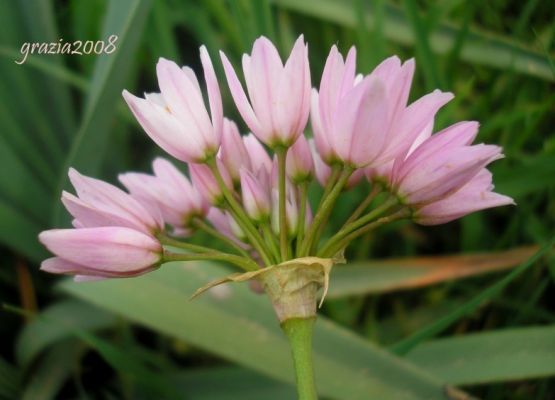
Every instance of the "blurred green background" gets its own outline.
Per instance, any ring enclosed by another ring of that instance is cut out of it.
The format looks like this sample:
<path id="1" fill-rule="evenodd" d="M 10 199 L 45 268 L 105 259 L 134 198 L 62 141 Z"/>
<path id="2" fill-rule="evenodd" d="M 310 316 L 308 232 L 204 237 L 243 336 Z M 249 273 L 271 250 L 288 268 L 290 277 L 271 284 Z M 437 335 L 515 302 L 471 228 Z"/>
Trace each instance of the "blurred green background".
<path id="1" fill-rule="evenodd" d="M 344 54 L 351 45 L 357 45 L 359 72 L 367 73 L 386 56 L 416 57 L 417 67 L 411 100 L 435 88 L 453 91 L 457 98 L 439 113 L 436 129 L 460 120 L 479 120 L 482 126 L 477 141 L 501 144 L 507 156 L 492 167 L 497 191 L 515 198 L 518 206 L 482 212 L 443 226 L 427 228 L 401 222 L 362 239 L 347 253 L 352 264 L 335 268 L 330 297 L 322 309 L 315 341 L 316 374 L 322 399 L 462 399 L 450 385 L 461 385 L 466 392 L 483 399 L 555 399 L 555 256 L 547 249 L 530 261 L 529 257 L 552 239 L 555 225 L 555 66 L 555 4 L 551 1 L 481 1 L 201 0 L 0 0 L 0 302 L 0 399 L 285 399 L 295 397 L 288 349 L 265 297 L 256 295 L 243 286 L 226 287 L 192 302 L 187 300 L 196 288 L 227 273 L 226 266 L 207 264 L 168 267 L 142 278 L 80 285 L 38 271 L 39 262 L 48 255 L 35 239 L 39 231 L 69 223 L 59 199 L 69 166 L 112 182 L 124 170 L 147 170 L 158 149 L 138 127 L 120 96 L 124 87 L 134 93 L 156 90 L 155 63 L 162 56 L 199 69 L 198 46 L 206 44 L 223 79 L 217 51 L 222 48 L 236 64 L 260 34 L 270 37 L 285 56 L 297 36 L 303 32 L 309 46 L 313 86 L 317 85 L 329 47 L 336 43 Z M 119 35 L 113 55 L 32 55 L 20 66 L 22 43 L 107 39 L 112 34 Z M 341 197 L 332 224 L 339 226 L 369 188 L 363 185 Z M 226 116 L 239 120 L 222 78 Z"/>

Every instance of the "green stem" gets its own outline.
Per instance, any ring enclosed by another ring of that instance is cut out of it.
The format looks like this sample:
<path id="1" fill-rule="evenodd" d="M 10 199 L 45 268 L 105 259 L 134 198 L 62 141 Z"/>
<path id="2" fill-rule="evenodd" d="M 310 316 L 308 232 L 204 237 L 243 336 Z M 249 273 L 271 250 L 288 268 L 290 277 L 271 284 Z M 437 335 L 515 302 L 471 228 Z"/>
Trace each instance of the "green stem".
<path id="1" fill-rule="evenodd" d="M 387 223 L 399 220 L 407 217 L 411 215 L 410 209 L 404 208 L 392 214 L 379 219 L 361 227 L 350 233 L 341 239 L 333 241 L 330 239 L 319 253 L 319 257 L 332 257 L 339 251 L 344 248 L 355 239 L 362 235 Z"/>
<path id="2" fill-rule="evenodd" d="M 339 178 L 333 188 L 323 200 L 314 218 L 301 247 L 301 256 L 308 256 L 312 245 L 315 241 L 316 235 L 319 235 L 319 231 L 322 225 L 326 220 L 334 205 L 338 196 L 347 182 L 353 171 L 353 167 L 345 166 Z"/>
<path id="3" fill-rule="evenodd" d="M 326 242 L 322 249 L 322 250 L 333 245 L 333 243 L 340 241 L 350 233 L 363 226 L 373 221 L 392 207 L 398 203 L 397 198 L 390 198 L 378 207 L 373 210 L 364 216 L 354 221 L 344 225 L 339 231 Z"/>
<path id="4" fill-rule="evenodd" d="M 371 191 L 368 195 L 359 205 L 352 214 L 346 221 L 343 226 L 343 227 L 356 220 L 368 207 L 376 197 L 380 193 L 381 189 L 379 186 L 374 184 Z"/>
<path id="5" fill-rule="evenodd" d="M 249 240 L 260 255 L 267 266 L 272 265 L 271 260 L 268 255 L 268 251 L 258 232 L 249 218 L 241 206 L 234 197 L 227 187 L 219 171 L 215 158 L 212 158 L 207 161 L 207 164 L 211 170 L 227 201 L 230 207 L 231 212 L 236 221 L 244 231 Z"/>
<path id="6" fill-rule="evenodd" d="M 295 252 L 296 256 L 300 256 L 301 245 L 304 237 L 304 233 L 306 221 L 307 196 L 308 188 L 308 181 L 303 181 L 300 185 L 299 193 L 300 199 L 300 205 L 299 216 L 298 229 L 296 239 L 296 248 Z"/>
<path id="7" fill-rule="evenodd" d="M 276 238 L 272 231 L 271 227 L 269 222 L 263 222 L 261 225 L 262 232 L 267 245 L 270 249 L 272 255 L 276 264 L 280 259 L 280 252 L 278 243 Z"/>
<path id="8" fill-rule="evenodd" d="M 291 347 L 295 370 L 298 396 L 298 400 L 317 400 L 317 395 L 314 377 L 312 357 L 312 344 L 313 326 L 316 318 L 293 318 L 285 321 L 281 325 L 283 330 L 289 341 Z"/>
<path id="9" fill-rule="evenodd" d="M 206 253 L 207 252 L 214 252 L 214 249 L 207 247 L 190 243 L 184 242 L 164 234 L 157 235 L 157 237 L 163 245 L 166 245 L 186 250 L 196 252 Z"/>
<path id="10" fill-rule="evenodd" d="M 258 264 L 251 260 L 237 255 L 215 251 L 203 253 L 175 253 L 167 251 L 164 251 L 162 262 L 181 261 L 187 261 L 210 260 L 227 262 L 237 266 L 246 271 L 253 271 L 259 269 Z"/>
<path id="11" fill-rule="evenodd" d="M 244 249 L 236 242 L 227 236 L 217 231 L 217 230 L 210 226 L 200 218 L 196 218 L 193 222 L 196 227 L 202 230 L 225 243 L 234 249 L 245 258 L 250 258 L 250 256 L 245 249 Z"/>
<path id="12" fill-rule="evenodd" d="M 287 148 L 279 147 L 275 149 L 278 162 L 278 179 L 279 201 L 279 225 L 280 249 L 281 261 L 286 261 L 288 254 L 288 241 L 287 237 L 288 231 L 287 227 L 286 204 L 286 164 Z"/>

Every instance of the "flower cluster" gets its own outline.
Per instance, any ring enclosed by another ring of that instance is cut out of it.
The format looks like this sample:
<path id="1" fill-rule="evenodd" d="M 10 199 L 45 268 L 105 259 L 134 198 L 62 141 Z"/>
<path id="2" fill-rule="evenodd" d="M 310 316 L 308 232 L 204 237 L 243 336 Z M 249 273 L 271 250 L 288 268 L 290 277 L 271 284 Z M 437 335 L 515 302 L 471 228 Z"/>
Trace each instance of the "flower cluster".
<path id="1" fill-rule="evenodd" d="M 73 229 L 58 229 L 41 232 L 39 239 L 56 257 L 43 261 L 43 271 L 76 275 L 77 280 L 133 276 L 148 272 L 169 260 L 223 259 L 247 271 L 301 257 L 333 257 L 357 237 L 385 223 L 407 217 L 422 225 L 442 224 L 475 211 L 514 203 L 510 198 L 493 192 L 492 176 L 485 166 L 503 156 L 498 145 L 472 144 L 478 132 L 477 122 L 460 122 L 432 135 L 435 115 L 454 95 L 436 90 L 409 104 L 408 99 L 415 67 L 413 59 L 402 63 L 397 56 L 388 58 L 367 75 L 356 74 L 356 49 L 351 48 L 345 59 L 334 45 L 328 56 L 318 89 L 312 87 L 307 45 L 301 35 L 296 42 L 287 60 L 283 62 L 273 44 L 263 36 L 255 41 L 251 54 L 242 56 L 244 86 L 226 55 L 220 52 L 227 83 L 239 114 L 251 132 L 242 136 L 235 122 L 224 117 L 219 83 L 206 47 L 200 49 L 206 97 L 193 70 L 161 58 L 156 67 L 160 93 L 150 93 L 141 98 L 124 91 L 122 95 L 139 123 L 153 141 L 174 158 L 188 165 L 188 177 L 174 163 L 158 157 L 152 164 L 153 174 L 129 172 L 118 177 L 127 191 L 70 170 L 69 175 L 77 196 L 64 192 L 61 199 L 73 218 Z M 371 190 L 339 231 L 321 241 L 322 232 L 340 193 L 364 179 L 371 183 Z M 189 237 L 200 230 L 222 241 L 230 250 L 226 252 L 190 243 Z M 307 195 L 309 184 L 315 180 L 323 187 L 323 195 L 313 214 Z M 311 137 L 304 134 L 310 117 Z"/>

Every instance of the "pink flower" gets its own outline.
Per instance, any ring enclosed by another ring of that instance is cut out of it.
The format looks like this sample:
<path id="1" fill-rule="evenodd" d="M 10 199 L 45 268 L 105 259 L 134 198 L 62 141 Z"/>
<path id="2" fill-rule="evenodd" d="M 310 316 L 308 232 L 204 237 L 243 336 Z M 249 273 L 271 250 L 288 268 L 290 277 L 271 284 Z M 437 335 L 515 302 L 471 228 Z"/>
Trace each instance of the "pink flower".
<path id="1" fill-rule="evenodd" d="M 314 143 L 314 140 L 310 139 L 308 142 L 310 147 L 314 164 L 315 176 L 321 186 L 324 187 L 326 186 L 331 175 L 332 170 L 330 166 L 322 160 L 318 152 Z M 345 186 L 346 189 L 352 188 L 358 184 L 364 175 L 364 169 L 356 169 L 353 173 L 348 180 Z"/>
<path id="2" fill-rule="evenodd" d="M 230 214 L 226 211 L 222 211 L 218 208 L 212 207 L 209 211 L 207 218 L 210 223 L 221 233 L 233 240 L 244 248 L 249 248 L 242 240 L 247 239 L 244 233 L 236 222 Z"/>
<path id="3" fill-rule="evenodd" d="M 311 105 L 312 124 L 317 148 L 324 161 L 329 164 L 339 161 L 357 168 L 369 165 L 376 166 L 391 160 L 401 153 L 405 152 L 418 135 L 433 118 L 438 109 L 452 98 L 452 94 L 436 91 L 420 99 L 406 108 L 414 66 L 412 59 L 402 65 L 397 57 L 391 57 L 378 66 L 372 73 L 365 77 L 355 75 L 356 52 L 353 46 L 344 61 L 334 45 L 328 57 L 323 73 L 319 92 L 313 91 Z"/>
<path id="4" fill-rule="evenodd" d="M 157 72 L 161 95 L 147 95 L 145 99 L 137 97 L 124 90 L 123 96 L 137 119 L 150 138 L 167 152 L 178 159 L 187 162 L 203 162 L 216 154 L 219 148 L 222 133 L 223 113 L 220 93 L 215 73 L 207 49 L 203 45 L 200 49 L 201 62 L 203 66 L 210 108 L 210 116 L 206 108 L 198 81 L 193 71 L 188 67 L 179 68 L 174 62 L 161 58 L 157 65 Z"/>
<path id="5" fill-rule="evenodd" d="M 251 131 L 263 142 L 271 147 L 280 146 L 290 147 L 305 128 L 309 114 L 310 94 L 311 87 L 308 54 L 308 49 L 302 35 L 296 41 L 290 56 L 284 66 L 274 45 L 266 37 L 261 37 L 255 41 L 251 55 L 243 55 L 242 64 L 249 100 L 234 70 L 224 53 L 220 52 L 226 76 L 231 93 L 239 112 Z"/>
<path id="6" fill-rule="evenodd" d="M 161 260 L 162 248 L 159 242 L 150 236 L 135 230 L 123 227 L 99 227 L 97 228 L 67 229 L 57 229 L 45 231 L 39 234 L 39 241 L 57 256 L 43 261 L 41 269 L 48 272 L 66 274 L 100 277 L 126 277 L 139 275 L 154 269 Z"/>
<path id="7" fill-rule="evenodd" d="M 416 210 L 413 215 L 415 222 L 424 225 L 432 225 L 443 224 L 480 210 L 506 205 L 516 204 L 512 198 L 493 192 L 492 175 L 487 169 L 483 169 L 460 189 L 454 193 L 447 197 L 424 206 Z"/>
<path id="8" fill-rule="evenodd" d="M 240 169 L 244 167 L 250 170 L 251 166 L 249 154 L 240 134 L 236 124 L 232 121 L 224 118 L 222 141 L 219 156 L 223 164 L 228 172 L 234 183 L 238 183 L 240 180 Z"/>
<path id="9" fill-rule="evenodd" d="M 295 183 L 306 181 L 312 177 L 314 168 L 311 151 L 307 140 L 304 135 L 301 135 L 291 147 L 287 153 L 286 166 L 286 171 L 289 178 Z"/>
<path id="10" fill-rule="evenodd" d="M 287 190 L 286 201 L 286 206 L 287 232 L 289 239 L 295 236 L 297 232 L 299 219 L 298 210 L 298 206 L 294 190 Z M 278 236 L 280 231 L 279 214 L 279 192 L 277 188 L 273 188 L 271 192 L 272 207 L 271 224 L 273 232 Z"/>
<path id="11" fill-rule="evenodd" d="M 210 168 L 205 165 L 199 164 L 189 164 L 189 169 L 193 184 L 193 185 L 204 198 L 209 203 L 213 205 L 221 205 L 224 200 L 224 195 Z M 226 186 L 231 190 L 233 189 L 233 184 L 231 178 L 227 172 L 220 159 L 217 159 L 218 168 Z"/>
<path id="12" fill-rule="evenodd" d="M 491 162 L 502 157 L 501 148 L 497 146 L 481 144 L 470 146 L 477 133 L 478 125 L 474 122 L 461 122 L 447 128 L 426 140 L 405 159 L 398 158 L 394 164 L 392 174 L 392 188 L 406 204 L 415 205 L 422 205 L 437 201 L 446 197 L 457 191 L 475 177 L 481 169 Z"/>
<path id="13" fill-rule="evenodd" d="M 251 171 L 257 173 L 262 170 L 266 171 L 267 175 L 271 173 L 273 167 L 273 163 L 268 153 L 264 147 L 260 142 L 252 133 L 243 137 L 243 141 L 249 157 L 250 161 Z"/>
<path id="14" fill-rule="evenodd" d="M 247 213 L 255 222 L 260 223 L 265 221 L 269 218 L 271 209 L 269 189 L 266 182 L 261 182 L 250 172 L 245 169 L 241 169 L 241 187 L 243 204 Z"/>
<path id="15" fill-rule="evenodd" d="M 75 169 L 70 168 L 68 175 L 77 193 L 78 197 L 66 192 L 62 193 L 62 200 L 68 212 L 74 217 L 74 227 L 86 228 L 112 226 L 118 226 L 130 228 L 149 234 L 153 234 L 163 229 L 163 224 L 158 209 L 148 209 L 126 192 L 106 182 L 79 174 Z"/>
<path id="16" fill-rule="evenodd" d="M 154 176 L 141 173 L 127 173 L 119 175 L 119 179 L 135 198 L 140 201 L 148 208 L 160 210 L 164 221 L 177 229 L 188 228 L 191 220 L 195 217 L 203 218 L 208 210 L 208 205 L 200 194 L 185 175 L 180 172 L 171 162 L 162 158 L 156 158 L 153 163 Z"/>

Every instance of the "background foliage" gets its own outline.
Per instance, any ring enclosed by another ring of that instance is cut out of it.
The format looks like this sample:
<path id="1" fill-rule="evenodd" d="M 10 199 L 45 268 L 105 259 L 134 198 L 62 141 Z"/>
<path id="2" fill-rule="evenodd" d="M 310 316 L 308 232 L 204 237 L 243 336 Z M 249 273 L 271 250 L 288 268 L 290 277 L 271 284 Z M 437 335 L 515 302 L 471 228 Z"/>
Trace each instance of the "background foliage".
<path id="1" fill-rule="evenodd" d="M 519 206 L 483 212 L 440 227 L 421 227 L 403 222 L 362 239 L 348 254 L 352 264 L 335 269 L 330 296 L 322 311 L 315 340 L 316 373 L 322 397 L 338 399 L 455 399 L 455 384 L 475 396 L 487 399 L 555 399 L 555 258 L 551 250 L 555 221 L 554 53 L 555 8 L 550 1 L 491 1 L 235 0 L 72 0 L 0 0 L 0 241 L 1 245 L 0 298 L 5 308 L 0 314 L 0 398 L 47 399 L 62 398 L 97 399 L 281 399 L 293 397 L 289 353 L 266 299 L 241 286 L 227 287 L 189 303 L 187 298 L 199 286 L 226 273 L 226 266 L 196 263 L 170 266 L 142 278 L 80 285 L 38 272 L 38 263 L 47 255 L 35 239 L 38 231 L 69 222 L 59 200 L 69 165 L 112 182 L 122 170 L 145 170 L 159 150 L 143 135 L 119 95 L 124 87 L 135 93 L 156 90 L 154 65 L 160 55 L 198 68 L 198 46 L 206 44 L 215 61 L 220 48 L 237 61 L 261 33 L 273 39 L 284 54 L 301 32 L 309 43 L 313 76 L 318 77 L 331 44 L 336 43 L 344 53 L 352 43 L 358 46 L 360 72 L 368 72 L 386 56 L 416 57 L 417 71 L 411 97 L 415 98 L 434 88 L 453 91 L 457 98 L 439 114 L 437 129 L 459 120 L 480 120 L 480 141 L 502 144 L 507 158 L 494 164 L 497 191 L 514 197 Z M 119 36 L 116 53 L 102 56 L 32 55 L 24 65 L 15 65 L 22 43 L 105 39 L 113 33 Z M 339 225 L 368 189 L 363 186 L 342 196 L 332 223 Z M 224 90 L 227 115 L 238 119 L 228 91 Z"/>

